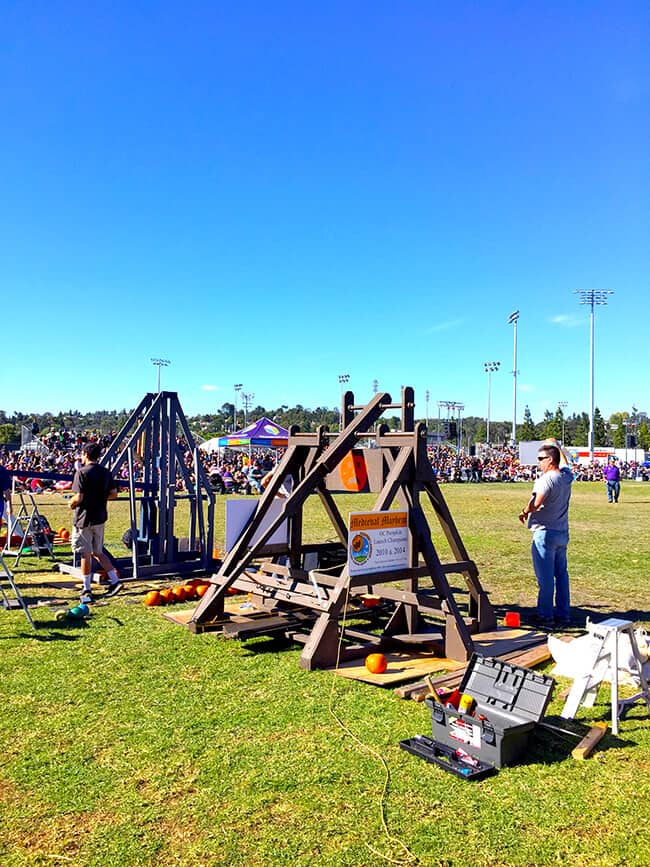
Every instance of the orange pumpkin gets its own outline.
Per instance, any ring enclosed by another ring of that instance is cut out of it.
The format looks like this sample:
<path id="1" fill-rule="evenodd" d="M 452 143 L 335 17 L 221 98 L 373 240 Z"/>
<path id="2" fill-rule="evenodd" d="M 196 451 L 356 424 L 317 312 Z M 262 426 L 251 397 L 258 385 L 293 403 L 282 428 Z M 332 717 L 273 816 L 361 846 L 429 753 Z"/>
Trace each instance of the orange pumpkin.
<path id="1" fill-rule="evenodd" d="M 376 674 L 380 674 L 386 671 L 388 663 L 384 654 L 380 653 L 372 653 L 367 656 L 365 660 L 365 665 L 369 672 Z"/>
<path id="2" fill-rule="evenodd" d="M 65 541 L 68 541 L 70 538 L 70 532 L 65 528 L 63 528 L 60 533 L 61 538 Z"/>
<path id="3" fill-rule="evenodd" d="M 185 600 L 186 596 L 185 587 L 181 586 L 176 586 L 172 588 L 172 591 L 175 601 L 181 602 Z"/>
<path id="4" fill-rule="evenodd" d="M 161 593 L 155 589 L 151 591 L 147 592 L 144 598 L 144 604 L 147 606 L 159 606 L 162 602 Z"/>
<path id="5" fill-rule="evenodd" d="M 163 604 L 173 604 L 176 600 L 173 592 L 171 588 L 166 588 L 160 591 L 161 601 L 162 599 Z"/>
<path id="6" fill-rule="evenodd" d="M 63 527 L 60 527 L 58 531 L 58 534 L 61 538 L 63 535 L 64 531 L 66 531 L 66 528 L 62 526 Z"/>
<path id="7" fill-rule="evenodd" d="M 211 585 L 207 584 L 201 584 L 196 587 L 196 594 L 200 599 L 206 593 Z"/>
<path id="8" fill-rule="evenodd" d="M 184 589 L 186 599 L 192 599 L 196 597 L 196 587 L 192 584 L 188 583 L 183 586 L 183 591 Z"/>

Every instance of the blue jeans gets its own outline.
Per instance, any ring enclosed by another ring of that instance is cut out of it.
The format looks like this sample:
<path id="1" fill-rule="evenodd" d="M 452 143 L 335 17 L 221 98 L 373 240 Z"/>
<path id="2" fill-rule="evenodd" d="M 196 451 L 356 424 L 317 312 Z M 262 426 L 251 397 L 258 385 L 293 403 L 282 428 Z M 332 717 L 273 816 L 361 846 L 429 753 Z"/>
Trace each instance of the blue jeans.
<path id="1" fill-rule="evenodd" d="M 620 491 L 620 482 L 616 480 L 608 481 L 610 480 L 606 481 L 608 501 L 611 502 L 617 502 L 619 497 Z"/>
<path id="2" fill-rule="evenodd" d="M 570 614 L 569 577 L 567 563 L 567 547 L 569 539 L 568 532 L 556 530 L 536 529 L 533 535 L 531 550 L 533 566 L 539 587 L 537 607 L 537 613 L 540 618 L 546 619 L 569 620 Z"/>

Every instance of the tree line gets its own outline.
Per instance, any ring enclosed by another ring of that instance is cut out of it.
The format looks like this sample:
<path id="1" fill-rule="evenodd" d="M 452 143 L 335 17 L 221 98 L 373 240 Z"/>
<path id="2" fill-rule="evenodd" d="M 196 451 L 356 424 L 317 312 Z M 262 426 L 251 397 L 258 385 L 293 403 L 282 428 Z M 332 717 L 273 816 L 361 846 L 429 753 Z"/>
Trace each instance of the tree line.
<path id="1" fill-rule="evenodd" d="M 325 407 L 310 409 L 298 404 L 293 407 L 282 405 L 272 410 L 259 405 L 245 413 L 242 409 L 235 410 L 235 404 L 226 402 L 216 412 L 187 417 L 190 429 L 204 440 L 243 428 L 246 423 L 265 416 L 285 428 L 295 424 L 303 431 L 314 431 L 319 425 L 327 425 L 331 431 L 339 427 L 339 410 Z M 72 409 L 67 412 L 26 414 L 18 412 L 10 415 L 0 409 L 0 443 L 20 443 L 22 425 L 37 434 L 52 434 L 64 429 L 82 431 L 97 431 L 102 434 L 119 431 L 126 422 L 132 410 L 103 410 L 83 413 Z M 539 440 L 554 437 L 569 446 L 587 446 L 590 419 L 587 413 L 564 415 L 561 406 L 553 413 L 547 409 L 539 421 L 534 420 L 528 406 L 525 406 L 523 423 L 516 425 L 517 441 Z M 637 447 L 650 450 L 650 430 L 645 414 L 631 415 L 625 411 L 613 413 L 606 421 L 597 407 L 594 413 L 594 446 L 632 447 L 632 436 Z M 487 440 L 486 420 L 474 415 L 457 420 L 458 441 L 465 447 Z M 493 445 L 505 444 L 511 441 L 512 422 L 490 420 L 490 438 Z M 423 419 L 431 433 L 439 432 L 444 437 L 444 419 Z M 401 421 L 397 415 L 384 420 L 391 429 L 399 429 Z"/>

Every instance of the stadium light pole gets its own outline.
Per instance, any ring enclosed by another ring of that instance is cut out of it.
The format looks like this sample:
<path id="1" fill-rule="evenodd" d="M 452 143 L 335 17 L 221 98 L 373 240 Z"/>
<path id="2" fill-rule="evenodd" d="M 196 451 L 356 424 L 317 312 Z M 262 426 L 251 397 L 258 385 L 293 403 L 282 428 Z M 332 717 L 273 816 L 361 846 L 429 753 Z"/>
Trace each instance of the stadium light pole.
<path id="1" fill-rule="evenodd" d="M 500 366 L 500 361 L 493 361 L 489 362 L 484 362 L 484 369 L 488 376 L 488 391 L 487 408 L 486 431 L 486 440 L 488 445 L 490 445 L 490 420 L 491 398 L 491 374 L 499 370 Z"/>
<path id="2" fill-rule="evenodd" d="M 243 398 L 244 412 L 245 416 L 244 421 L 245 428 L 248 424 L 248 412 L 252 404 L 252 401 L 255 396 L 254 393 L 243 393 L 242 398 Z"/>
<path id="3" fill-rule="evenodd" d="M 237 407 L 238 395 L 244 385 L 241 383 L 237 383 L 233 385 L 235 394 L 234 406 L 233 429 L 233 434 L 237 428 Z"/>
<path id="4" fill-rule="evenodd" d="M 584 290 L 578 289 L 573 291 L 580 296 L 579 303 L 589 305 L 590 309 L 590 417 L 589 440 L 589 457 L 590 463 L 593 463 L 594 457 L 594 416 L 595 410 L 594 395 L 594 307 L 597 305 L 607 306 L 608 295 L 614 294 L 614 290 Z"/>
<path id="5" fill-rule="evenodd" d="M 338 379 L 340 387 L 340 397 L 339 420 L 339 430 L 343 430 L 343 402 L 344 386 L 349 382 L 350 378 L 350 374 L 342 374 L 338 375 Z"/>
<path id="6" fill-rule="evenodd" d="M 513 324 L 514 345 L 513 376 L 513 399 L 512 422 L 512 432 L 511 437 L 513 448 L 516 444 L 516 425 L 517 403 L 517 376 L 518 372 L 517 367 L 517 325 L 519 317 L 519 310 L 515 310 L 508 318 L 508 324 Z"/>
<path id="7" fill-rule="evenodd" d="M 169 360 L 160 358 L 151 358 L 152 364 L 157 367 L 157 393 L 160 393 L 161 377 L 161 367 L 169 366 L 171 362 Z"/>
<path id="8" fill-rule="evenodd" d="M 558 406 L 562 413 L 562 445 L 565 446 L 565 420 L 564 411 L 568 405 L 568 401 L 558 401 Z"/>

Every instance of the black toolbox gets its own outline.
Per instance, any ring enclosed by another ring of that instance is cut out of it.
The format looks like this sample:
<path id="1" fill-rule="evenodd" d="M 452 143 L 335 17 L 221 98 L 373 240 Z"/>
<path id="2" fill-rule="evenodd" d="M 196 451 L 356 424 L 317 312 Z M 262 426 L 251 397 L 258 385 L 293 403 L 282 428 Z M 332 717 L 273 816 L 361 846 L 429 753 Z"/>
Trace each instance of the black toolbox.
<path id="1" fill-rule="evenodd" d="M 554 683 L 553 678 L 492 657 L 483 657 L 473 653 L 459 687 L 461 695 L 469 695 L 475 700 L 469 713 L 446 706 L 442 697 L 440 701 L 430 696 L 424 702 L 431 709 L 432 723 L 432 739 L 438 743 L 473 756 L 482 763 L 500 767 L 517 762 L 525 751 L 531 731 L 542 718 L 550 700 Z"/>

